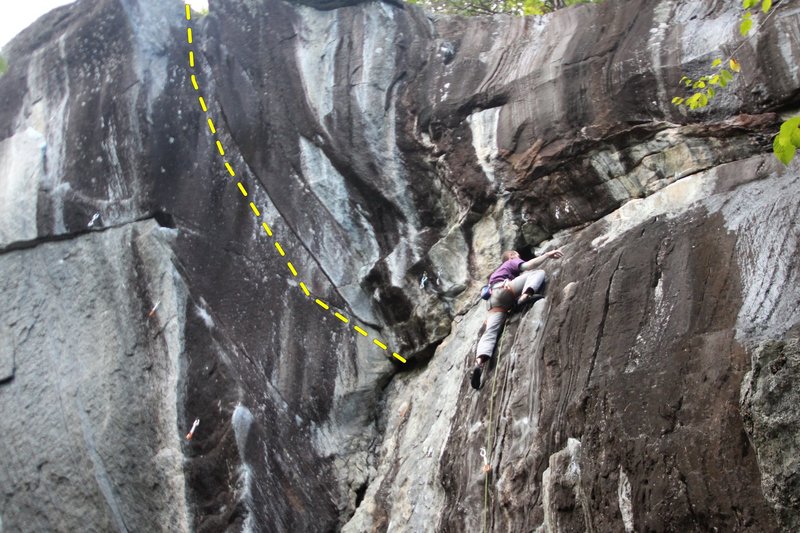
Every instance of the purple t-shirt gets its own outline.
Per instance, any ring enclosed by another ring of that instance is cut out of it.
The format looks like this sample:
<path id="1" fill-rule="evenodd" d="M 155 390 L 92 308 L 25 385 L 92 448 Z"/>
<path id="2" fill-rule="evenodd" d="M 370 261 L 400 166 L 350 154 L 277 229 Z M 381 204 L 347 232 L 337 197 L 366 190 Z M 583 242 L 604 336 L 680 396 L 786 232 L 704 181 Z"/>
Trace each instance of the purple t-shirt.
<path id="1" fill-rule="evenodd" d="M 525 262 L 520 258 L 513 258 L 505 262 L 497 269 L 492 273 L 489 279 L 489 283 L 490 287 L 497 283 L 507 279 L 512 279 L 521 274 L 520 266 Z"/>

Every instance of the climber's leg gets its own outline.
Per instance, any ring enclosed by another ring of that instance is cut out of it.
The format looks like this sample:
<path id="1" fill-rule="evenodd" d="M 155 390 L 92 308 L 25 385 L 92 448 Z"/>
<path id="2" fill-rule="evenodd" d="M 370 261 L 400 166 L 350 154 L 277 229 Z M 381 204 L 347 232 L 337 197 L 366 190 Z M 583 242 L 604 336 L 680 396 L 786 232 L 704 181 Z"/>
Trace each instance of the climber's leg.
<path id="1" fill-rule="evenodd" d="M 526 272 L 512 281 L 512 287 L 515 293 L 520 295 L 517 304 L 522 305 L 535 301 L 543 297 L 541 291 L 545 281 L 545 272 L 542 270 L 535 270 Z"/>
<path id="2" fill-rule="evenodd" d="M 480 379 L 483 368 L 485 364 L 493 354 L 498 336 L 504 322 L 506 315 L 506 310 L 503 308 L 492 308 L 489 312 L 485 324 L 485 330 L 478 343 L 476 351 L 476 363 L 471 376 L 471 385 L 477 390 L 480 386 Z"/>

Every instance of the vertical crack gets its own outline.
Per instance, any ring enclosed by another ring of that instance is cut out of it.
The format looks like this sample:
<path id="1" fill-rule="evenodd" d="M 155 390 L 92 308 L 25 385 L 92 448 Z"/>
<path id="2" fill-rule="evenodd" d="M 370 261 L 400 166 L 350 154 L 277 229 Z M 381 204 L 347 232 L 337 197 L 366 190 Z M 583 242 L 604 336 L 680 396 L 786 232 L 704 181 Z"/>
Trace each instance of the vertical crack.
<path id="1" fill-rule="evenodd" d="M 621 263 L 622 253 L 620 253 L 613 271 L 609 279 L 605 294 L 605 300 L 601 319 L 593 351 L 589 370 L 586 382 L 587 388 L 590 383 L 601 341 L 603 337 L 605 325 L 610 305 L 610 293 L 616 273 L 618 272 L 620 263 Z"/>

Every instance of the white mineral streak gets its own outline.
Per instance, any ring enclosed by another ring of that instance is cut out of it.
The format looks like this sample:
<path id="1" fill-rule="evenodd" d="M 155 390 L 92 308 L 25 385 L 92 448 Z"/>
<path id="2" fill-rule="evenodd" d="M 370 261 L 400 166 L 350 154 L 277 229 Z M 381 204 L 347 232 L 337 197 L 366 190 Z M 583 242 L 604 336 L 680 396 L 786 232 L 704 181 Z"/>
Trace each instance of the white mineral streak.
<path id="1" fill-rule="evenodd" d="M 213 319 L 205 307 L 197 305 L 196 304 L 195 309 L 196 314 L 200 317 L 203 322 L 208 329 L 213 329 L 215 325 Z"/>
<path id="2" fill-rule="evenodd" d="M 720 49 L 720 43 L 728 42 L 732 34 L 738 31 L 740 13 L 732 9 L 723 10 L 717 18 L 712 18 L 709 13 L 707 5 L 695 2 L 659 2 L 660 10 L 672 10 L 671 4 L 678 4 L 674 6 L 675 14 L 671 18 L 670 25 L 681 28 L 681 34 L 680 45 L 682 46 L 681 55 L 678 59 L 685 64 L 692 61 L 707 59 L 709 70 L 711 63 L 715 57 L 712 52 Z M 663 42 L 658 46 L 658 50 L 663 52 Z M 671 98 L 661 100 L 668 102 Z"/>
<path id="3" fill-rule="evenodd" d="M 149 117 L 152 113 L 152 104 L 163 94 L 168 82 L 174 83 L 174 79 L 167 74 L 170 66 L 170 55 L 165 53 L 174 39 L 173 27 L 182 20 L 173 16 L 174 11 L 165 7 L 170 4 L 157 0 L 141 0 L 137 2 L 119 2 L 129 20 L 129 26 L 136 48 L 130 65 L 136 74 L 137 79 L 142 81 L 146 91 L 147 111 Z M 130 114 L 132 126 L 138 128 L 135 117 L 139 116 L 135 112 Z M 137 98 L 131 98 L 130 103 L 135 104 Z"/>
<path id="4" fill-rule="evenodd" d="M 791 258 L 796 257 L 800 243 L 800 231 L 796 222 L 800 213 L 800 163 L 796 160 L 785 170 L 770 154 L 765 162 L 773 167 L 770 172 L 774 177 L 749 183 L 741 187 L 731 197 L 711 198 L 706 204 L 710 211 L 720 210 L 724 217 L 726 229 L 737 235 L 736 256 L 741 278 L 742 303 L 737 320 L 737 337 L 741 339 L 778 338 L 800 320 L 800 308 L 796 304 L 797 298 L 788 297 L 787 291 L 798 291 L 798 274 Z M 743 168 L 744 172 L 756 172 L 764 158 L 755 156 Z"/>
<path id="5" fill-rule="evenodd" d="M 797 23 L 792 19 L 800 17 L 800 7 L 796 7 L 792 9 L 784 9 L 784 6 L 780 6 L 780 11 L 775 14 L 776 19 L 775 24 L 780 29 L 774 34 L 778 41 L 778 46 L 781 56 L 785 63 L 785 68 L 781 69 L 786 75 L 792 78 L 792 86 L 797 86 L 800 82 L 800 62 L 797 57 L 800 56 L 800 43 L 797 38 L 795 28 Z"/>
<path id="6" fill-rule="evenodd" d="M 649 54 L 649 58 L 640 64 L 642 68 L 654 72 L 657 86 L 657 100 L 660 102 L 667 102 L 671 101 L 666 89 L 664 78 L 659 74 L 662 67 L 663 45 L 667 36 L 667 32 L 670 27 L 668 24 L 672 17 L 672 6 L 667 2 L 659 2 L 654 8 L 652 23 L 648 45 L 643 52 Z"/>
<path id="7" fill-rule="evenodd" d="M 254 476 L 251 467 L 243 463 L 239 468 L 239 474 L 238 478 L 236 496 L 238 500 L 243 502 L 247 512 L 242 529 L 242 533 L 251 533 L 255 531 L 255 517 L 253 511 L 253 506 L 252 489 Z"/>
<path id="8" fill-rule="evenodd" d="M 337 286 L 356 282 L 355 274 L 349 266 L 354 263 L 372 265 L 379 258 L 379 249 L 373 229 L 360 210 L 350 199 L 351 195 L 347 189 L 345 179 L 334 167 L 323 151 L 305 138 L 300 136 L 301 168 L 307 184 L 316 197 L 341 228 L 349 240 L 343 245 L 340 234 L 321 230 L 319 237 L 321 241 L 318 256 L 328 255 L 324 261 L 326 272 Z M 354 261 L 343 260 L 343 253 L 352 256 Z"/>
<path id="9" fill-rule="evenodd" d="M 347 82 L 352 86 L 351 99 L 354 110 L 339 117 L 350 121 L 349 131 L 356 132 L 364 141 L 364 145 L 371 153 L 380 174 L 373 177 L 373 181 L 380 190 L 380 194 L 398 207 L 408 222 L 404 237 L 387 258 L 393 284 L 401 286 L 409 263 L 421 258 L 415 243 L 416 234 L 407 230 L 411 227 L 419 227 L 418 215 L 405 187 L 408 180 L 404 170 L 403 158 L 396 144 L 396 114 L 393 82 L 395 74 L 395 43 L 398 38 L 394 18 L 394 7 L 382 3 L 364 4 L 354 25 L 363 35 L 363 39 L 352 53 L 354 58 L 360 59 L 359 68 L 351 68 Z M 339 33 L 338 16 L 345 16 L 339 10 L 321 11 L 310 8 L 298 8 L 302 15 L 298 31 L 297 61 L 306 99 L 317 115 L 319 124 L 326 124 L 325 117 L 333 113 L 333 89 L 336 84 L 336 50 L 343 40 L 351 37 Z M 375 239 L 369 234 L 358 246 L 361 255 L 369 260 L 376 257 Z M 348 207 L 340 216 L 359 227 L 359 207 Z M 306 156 L 311 150 L 307 144 L 304 150 Z M 332 184 L 327 194 L 337 186 Z M 314 177 L 306 174 L 306 180 Z M 341 70 L 346 65 L 337 65 Z M 315 162 L 313 157 L 306 162 Z"/>
<path id="10" fill-rule="evenodd" d="M 319 118 L 323 119 L 333 111 L 333 89 L 335 85 L 334 75 L 335 69 L 335 51 L 339 42 L 338 21 L 335 11 L 322 12 L 306 7 L 297 7 L 297 11 L 302 15 L 303 26 L 298 29 L 297 62 L 300 72 L 301 81 L 303 85 L 306 99 Z M 324 126 L 325 121 L 320 119 L 319 124 Z"/>
<path id="11" fill-rule="evenodd" d="M 387 259 L 393 285 L 402 287 L 409 264 L 418 261 L 421 255 L 415 243 L 417 231 L 410 229 L 420 227 L 417 211 L 412 203 L 405 184 L 409 181 L 404 169 L 404 158 L 396 144 L 396 99 L 392 85 L 395 75 L 395 44 L 401 37 L 397 35 L 394 17 L 394 7 L 383 3 L 366 4 L 362 11 L 364 40 L 360 50 L 362 65 L 353 78 L 355 102 L 360 111 L 352 115 L 353 131 L 360 131 L 364 138 L 380 171 L 375 180 L 380 186 L 380 194 L 396 205 L 403 213 L 407 224 L 401 230 L 401 234 L 406 233 Z"/>
<path id="12" fill-rule="evenodd" d="M 248 512 L 242 531 L 247 532 L 253 531 L 252 492 L 252 488 L 254 476 L 251 468 L 246 462 L 246 458 L 245 454 L 247 441 L 254 418 L 249 409 L 241 404 L 238 403 L 232 415 L 231 424 L 234 431 L 234 435 L 241 463 L 239 467 L 239 476 L 236 493 L 237 499 L 243 503 Z"/>
<path id="13" fill-rule="evenodd" d="M 50 102 L 41 94 L 37 94 L 40 87 L 44 87 L 44 73 L 35 67 L 36 61 L 32 61 L 29 70 L 29 94 L 31 98 L 41 97 L 43 103 L 46 107 L 45 115 L 47 123 L 46 135 L 47 145 L 46 155 L 47 167 L 43 188 L 50 187 L 54 227 L 49 230 L 59 233 L 67 232 L 64 217 L 64 205 L 65 195 L 70 191 L 69 177 L 65 176 L 63 167 L 67 157 L 68 146 L 64 140 L 64 136 L 69 124 L 69 105 L 72 97 L 69 83 L 64 83 L 62 97 L 59 102 Z M 63 79 L 69 80 L 65 44 L 68 34 L 63 34 L 59 39 L 59 65 L 63 65 Z"/>
<path id="14" fill-rule="evenodd" d="M 659 216 L 666 216 L 671 218 L 683 212 L 696 202 L 705 198 L 713 191 L 716 180 L 716 171 L 711 171 L 699 173 L 680 180 L 643 199 L 635 199 L 628 202 L 612 213 L 601 219 L 599 223 L 606 224 L 607 228 L 604 234 L 592 241 L 592 245 L 597 248 L 602 247 L 618 238 L 627 231 L 649 219 Z"/>
<path id="15" fill-rule="evenodd" d="M 45 171 L 42 155 L 46 146 L 43 135 L 29 126 L 22 131 L 0 142 L 0 248 L 15 241 L 34 240 L 37 235 L 37 194 L 38 186 L 43 179 Z"/>
<path id="16" fill-rule="evenodd" d="M 472 142 L 478 161 L 486 176 L 491 182 L 495 182 L 495 174 L 493 164 L 498 155 L 497 136 L 497 131 L 500 112 L 501 108 L 497 107 L 474 113 L 467 118 L 472 134 Z"/>
<path id="17" fill-rule="evenodd" d="M 632 500 L 631 496 L 632 492 L 631 486 L 628 477 L 620 465 L 619 476 L 618 497 L 619 506 L 622 517 L 624 529 L 625 529 L 626 533 L 630 533 L 634 531 L 633 511 L 632 506 Z"/>

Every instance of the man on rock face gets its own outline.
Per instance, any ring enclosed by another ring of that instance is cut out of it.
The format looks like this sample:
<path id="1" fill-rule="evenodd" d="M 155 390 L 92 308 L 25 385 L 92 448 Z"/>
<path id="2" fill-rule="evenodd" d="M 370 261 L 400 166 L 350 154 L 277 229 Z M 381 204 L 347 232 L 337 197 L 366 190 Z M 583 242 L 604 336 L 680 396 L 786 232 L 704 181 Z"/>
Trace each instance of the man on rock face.
<path id="1" fill-rule="evenodd" d="M 471 386 L 476 389 L 480 388 L 480 380 L 483 368 L 494 352 L 495 345 L 507 313 L 517 305 L 522 305 L 543 298 L 539 292 L 545 280 L 545 272 L 536 268 L 549 259 L 560 259 L 564 254 L 559 250 L 552 250 L 539 257 L 524 262 L 516 251 L 507 251 L 502 254 L 503 263 L 489 277 L 489 286 L 491 293 L 489 300 L 489 314 L 483 326 L 483 332 L 477 346 L 476 355 L 476 363 L 471 376 Z"/>

